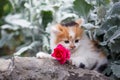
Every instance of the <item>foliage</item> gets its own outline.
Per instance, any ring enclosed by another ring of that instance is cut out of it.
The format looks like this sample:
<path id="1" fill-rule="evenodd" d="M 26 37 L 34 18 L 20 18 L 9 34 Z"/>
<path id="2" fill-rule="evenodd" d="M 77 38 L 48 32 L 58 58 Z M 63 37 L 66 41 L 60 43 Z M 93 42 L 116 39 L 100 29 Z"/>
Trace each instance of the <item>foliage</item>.
<path id="1" fill-rule="evenodd" d="M 107 75 L 109 75 L 113 72 L 114 73 L 110 76 L 116 76 L 119 80 L 120 76 L 119 71 L 120 67 L 120 63 L 119 65 L 120 59 L 120 45 L 119 47 L 120 41 L 120 22 L 119 24 L 120 20 L 120 9 L 119 11 L 120 6 L 120 2 L 116 2 L 110 9 L 106 15 L 104 22 L 102 23 L 100 29 L 97 30 L 97 34 L 96 34 L 99 39 L 101 38 L 101 43 L 100 43 L 104 48 L 104 49 L 108 50 L 108 57 L 110 61 L 109 68 L 110 66 L 110 68 L 107 73 Z"/>
<path id="2" fill-rule="evenodd" d="M 0 51 L 5 54 L 3 49 L 9 53 L 11 53 L 9 51 L 15 55 L 28 56 L 35 56 L 36 53 L 40 51 L 46 51 L 50 54 L 49 43 L 49 37 L 50 27 L 56 23 L 70 21 L 70 20 L 74 20 L 80 18 L 80 17 L 85 19 L 85 23 L 82 25 L 85 29 L 88 34 L 91 40 L 92 39 L 97 40 L 106 53 L 108 57 L 109 61 L 108 67 L 106 69 L 103 73 L 106 75 L 118 80 L 120 79 L 120 75 L 119 71 L 120 67 L 120 25 L 120 4 L 119 0 L 68 0 L 20 0 L 8 0 L 11 2 L 5 4 L 10 4 L 11 3 L 12 7 L 7 11 L 3 11 L 2 15 L 0 17 L 9 12 L 10 12 L 7 16 L 4 17 L 4 23 L 1 27 L 0 25 L 1 36 L 0 43 Z M 11 12 L 11 11 L 13 7 L 13 11 Z"/>

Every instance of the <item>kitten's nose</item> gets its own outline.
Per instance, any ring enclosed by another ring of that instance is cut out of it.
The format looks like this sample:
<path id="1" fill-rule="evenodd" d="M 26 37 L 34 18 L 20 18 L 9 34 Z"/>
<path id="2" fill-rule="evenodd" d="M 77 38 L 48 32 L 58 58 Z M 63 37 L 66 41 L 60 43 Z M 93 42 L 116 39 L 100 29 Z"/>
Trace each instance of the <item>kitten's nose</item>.
<path id="1" fill-rule="evenodd" d="M 75 45 L 71 45 L 70 48 L 73 49 L 75 48 Z"/>

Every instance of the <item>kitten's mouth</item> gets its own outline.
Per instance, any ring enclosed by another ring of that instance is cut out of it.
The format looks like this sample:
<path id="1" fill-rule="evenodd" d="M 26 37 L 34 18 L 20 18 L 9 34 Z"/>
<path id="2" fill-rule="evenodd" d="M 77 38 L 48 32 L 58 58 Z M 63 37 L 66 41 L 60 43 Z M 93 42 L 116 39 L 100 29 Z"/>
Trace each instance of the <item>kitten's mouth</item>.
<path id="1" fill-rule="evenodd" d="M 76 49 L 70 49 L 70 51 L 72 54 L 75 50 Z"/>

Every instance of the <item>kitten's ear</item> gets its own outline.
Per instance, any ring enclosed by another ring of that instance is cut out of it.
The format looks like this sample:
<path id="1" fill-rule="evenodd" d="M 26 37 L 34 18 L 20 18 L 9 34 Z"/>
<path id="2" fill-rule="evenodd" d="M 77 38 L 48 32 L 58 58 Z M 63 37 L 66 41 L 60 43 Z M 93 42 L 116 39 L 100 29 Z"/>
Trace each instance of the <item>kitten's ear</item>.
<path id="1" fill-rule="evenodd" d="M 75 21 L 78 25 L 79 23 L 80 28 L 83 23 L 84 23 L 84 19 L 82 18 Z"/>
<path id="2" fill-rule="evenodd" d="M 51 29 L 51 32 L 56 34 L 60 33 L 60 29 L 59 31 L 58 26 L 57 24 L 55 27 L 54 25 Z"/>

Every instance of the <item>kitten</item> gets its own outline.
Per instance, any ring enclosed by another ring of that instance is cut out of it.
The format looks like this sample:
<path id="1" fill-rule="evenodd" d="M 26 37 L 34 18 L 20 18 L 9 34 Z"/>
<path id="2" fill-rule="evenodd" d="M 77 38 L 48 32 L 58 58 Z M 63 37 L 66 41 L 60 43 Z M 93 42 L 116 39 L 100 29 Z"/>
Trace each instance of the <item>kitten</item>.
<path id="1" fill-rule="evenodd" d="M 69 61 L 72 65 L 75 65 L 76 67 L 85 68 L 93 70 L 102 71 L 103 67 L 105 67 L 107 63 L 107 59 L 102 50 L 98 49 L 93 40 L 92 42 L 87 36 L 84 31 L 81 27 L 82 21 L 82 19 L 81 19 L 77 20 L 77 21 L 64 24 L 57 24 L 56 26 L 52 27 L 51 31 L 50 35 L 51 33 L 50 42 L 50 46 L 52 50 L 53 51 L 55 47 L 59 44 L 61 44 L 65 47 L 70 50 L 71 54 L 71 57 Z M 41 52 L 37 54 L 37 57 L 40 58 L 53 58 L 50 55 L 42 52 Z"/>

